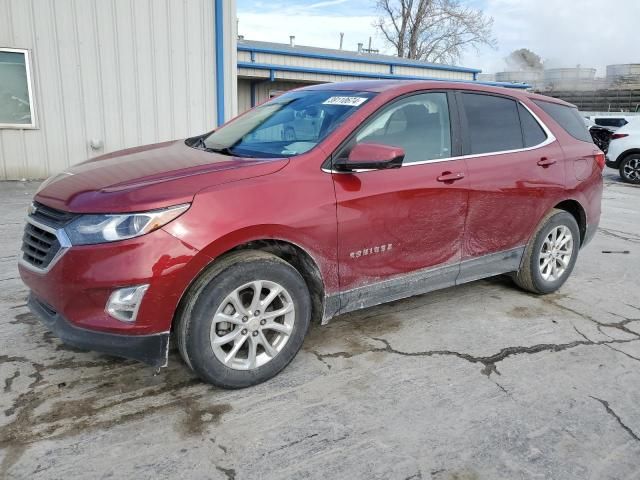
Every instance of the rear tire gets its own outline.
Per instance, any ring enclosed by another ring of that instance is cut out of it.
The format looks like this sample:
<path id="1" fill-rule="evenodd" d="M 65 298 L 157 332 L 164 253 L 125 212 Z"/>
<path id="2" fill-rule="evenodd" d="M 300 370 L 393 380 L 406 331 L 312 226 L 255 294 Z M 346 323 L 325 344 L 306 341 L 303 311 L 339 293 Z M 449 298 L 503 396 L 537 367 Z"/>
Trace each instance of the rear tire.
<path id="1" fill-rule="evenodd" d="M 621 177 L 625 182 L 633 184 L 640 184 L 640 154 L 636 154 L 627 155 L 621 162 L 619 168 L 619 173 Z"/>
<path id="2" fill-rule="evenodd" d="M 523 289 L 536 294 L 546 294 L 554 292 L 562 286 L 570 275 L 576 262 L 581 241 L 578 224 L 572 215 L 563 210 L 553 209 L 542 221 L 526 247 L 519 271 L 513 276 L 515 283 Z"/>
<path id="3" fill-rule="evenodd" d="M 197 280 L 183 302 L 177 318 L 175 331 L 180 352 L 186 363 L 205 381 L 223 388 L 234 389 L 252 386 L 272 378 L 289 364 L 301 347 L 310 324 L 311 312 L 311 300 L 306 283 L 298 271 L 287 262 L 274 255 L 265 252 L 248 250 L 231 254 L 219 260 Z"/>

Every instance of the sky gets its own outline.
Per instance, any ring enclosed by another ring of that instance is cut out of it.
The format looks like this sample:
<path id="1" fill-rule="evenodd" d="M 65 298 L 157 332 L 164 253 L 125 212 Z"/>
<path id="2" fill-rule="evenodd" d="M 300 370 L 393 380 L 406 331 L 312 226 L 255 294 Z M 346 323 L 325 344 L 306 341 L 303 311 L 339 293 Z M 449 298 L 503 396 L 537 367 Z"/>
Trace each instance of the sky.
<path id="1" fill-rule="evenodd" d="M 596 67 L 600 76 L 605 75 L 605 65 L 616 63 L 640 63 L 640 41 L 636 34 L 640 17 L 640 0 L 480 0 L 461 0 L 462 3 L 482 10 L 494 19 L 493 33 L 499 44 L 495 50 L 488 47 L 467 50 L 458 65 L 479 68 L 488 73 L 505 70 L 504 58 L 512 51 L 519 48 L 528 48 L 541 56 L 549 67 Z M 371 35 L 373 48 L 377 48 L 383 53 L 393 54 L 393 50 L 376 31 L 373 25 L 378 15 L 375 9 L 375 0 L 237 0 L 238 33 L 248 39 L 288 43 L 290 35 L 296 35 L 296 44 L 338 49 L 340 32 L 345 32 L 343 49 L 356 50 L 359 41 L 367 45 Z"/>

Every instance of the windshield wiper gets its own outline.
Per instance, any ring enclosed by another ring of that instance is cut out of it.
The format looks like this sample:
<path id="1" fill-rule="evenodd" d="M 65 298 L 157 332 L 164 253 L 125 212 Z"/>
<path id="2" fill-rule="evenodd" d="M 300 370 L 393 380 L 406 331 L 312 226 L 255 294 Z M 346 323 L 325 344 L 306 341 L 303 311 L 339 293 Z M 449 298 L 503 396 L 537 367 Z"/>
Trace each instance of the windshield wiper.
<path id="1" fill-rule="evenodd" d="M 212 148 L 208 148 L 207 146 L 207 151 L 213 152 L 229 156 L 234 156 L 236 155 L 232 150 L 230 147 Z"/>
<path id="2" fill-rule="evenodd" d="M 247 154 L 239 154 L 234 151 L 231 147 L 222 147 L 220 148 L 207 148 L 207 151 L 221 154 L 229 156 L 233 156 L 243 158 L 255 158 L 255 156 Z"/>

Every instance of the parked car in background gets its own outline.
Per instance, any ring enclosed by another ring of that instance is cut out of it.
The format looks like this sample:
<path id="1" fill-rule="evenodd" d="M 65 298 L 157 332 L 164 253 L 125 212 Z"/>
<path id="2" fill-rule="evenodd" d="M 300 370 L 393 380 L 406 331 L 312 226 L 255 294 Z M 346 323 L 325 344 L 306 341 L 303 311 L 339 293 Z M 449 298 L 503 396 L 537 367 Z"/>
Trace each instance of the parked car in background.
<path id="1" fill-rule="evenodd" d="M 617 169 L 622 179 L 629 183 L 636 184 L 640 184 L 640 120 L 636 119 L 619 129 L 612 135 L 606 157 L 606 165 L 611 168 Z"/>
<path id="2" fill-rule="evenodd" d="M 612 136 L 616 130 L 609 127 L 605 127 L 597 125 L 590 120 L 585 116 L 585 124 L 587 127 L 594 143 L 596 145 L 604 152 L 606 153 L 608 149 L 609 143 Z"/>
<path id="3" fill-rule="evenodd" d="M 335 315 L 507 272 L 522 289 L 541 295 L 556 291 L 570 276 L 580 249 L 593 237 L 599 222 L 604 154 L 594 146 L 576 107 L 560 100 L 516 90 L 463 83 L 396 80 L 325 84 L 290 91 L 251 110 L 213 132 L 189 139 L 133 148 L 92 159 L 47 180 L 36 193 L 25 227 L 19 271 L 30 291 L 29 308 L 64 342 L 161 366 L 166 365 L 170 331 L 185 362 L 205 381 L 226 388 L 241 388 L 267 380 L 283 369 L 300 350 L 311 321 L 325 323 Z"/>

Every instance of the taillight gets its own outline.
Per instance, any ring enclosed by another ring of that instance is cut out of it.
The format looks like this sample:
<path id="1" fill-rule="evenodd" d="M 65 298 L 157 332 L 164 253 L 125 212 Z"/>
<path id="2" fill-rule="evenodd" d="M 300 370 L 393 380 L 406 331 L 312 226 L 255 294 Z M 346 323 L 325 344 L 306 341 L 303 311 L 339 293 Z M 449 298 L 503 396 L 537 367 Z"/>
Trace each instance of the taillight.
<path id="1" fill-rule="evenodd" d="M 602 170 L 604 169 L 605 165 L 605 155 L 604 153 L 600 151 L 596 151 L 595 153 L 594 151 L 594 157 L 597 164 L 600 168 Z"/>
<path id="2" fill-rule="evenodd" d="M 615 133 L 613 134 L 612 135 L 610 139 L 612 139 L 611 140 L 623 138 L 629 136 L 629 134 L 621 133 Z"/>

